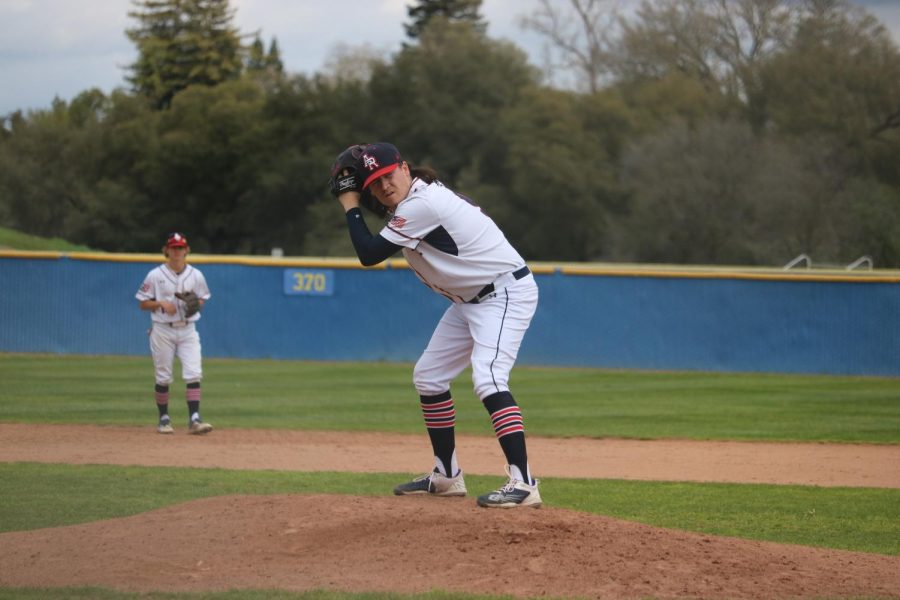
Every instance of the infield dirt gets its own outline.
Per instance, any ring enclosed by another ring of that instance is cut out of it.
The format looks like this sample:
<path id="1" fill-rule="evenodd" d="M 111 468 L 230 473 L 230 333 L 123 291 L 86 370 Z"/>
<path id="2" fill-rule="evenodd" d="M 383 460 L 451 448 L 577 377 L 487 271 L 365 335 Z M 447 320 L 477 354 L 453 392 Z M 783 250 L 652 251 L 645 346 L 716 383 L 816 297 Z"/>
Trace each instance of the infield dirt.
<path id="1" fill-rule="evenodd" d="M 73 526 L 0 534 L 0 586 L 99 586 L 131 591 L 191 591 L 260 588 L 272 589 L 419 592 L 434 589 L 525 597 L 648 598 L 900 598 L 900 558 L 712 536 L 660 528 L 552 507 L 506 511 L 479 509 L 471 498 L 298 495 L 213 497 L 179 504 L 133 516 Z M 246 469 L 418 472 L 427 469 L 431 459 L 426 436 L 288 431 L 220 430 L 206 436 L 160 436 L 149 428 L 0 424 L 0 460 L 82 464 L 162 465 Z M 528 438 L 533 470 L 538 476 L 739 482 L 900 488 L 900 446 L 556 439 Z M 494 439 L 459 436 L 461 465 L 470 473 L 501 475 L 504 460 Z"/>

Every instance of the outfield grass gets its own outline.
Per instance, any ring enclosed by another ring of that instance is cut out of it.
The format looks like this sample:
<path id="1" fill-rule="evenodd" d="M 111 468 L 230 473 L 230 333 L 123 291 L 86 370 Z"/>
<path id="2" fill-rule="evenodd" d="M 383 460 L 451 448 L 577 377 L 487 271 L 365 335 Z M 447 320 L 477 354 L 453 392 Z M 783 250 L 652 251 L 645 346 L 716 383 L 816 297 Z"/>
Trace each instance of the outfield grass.
<path id="1" fill-rule="evenodd" d="M 513 371 L 512 388 L 523 410 L 530 435 L 561 437 L 679 438 L 683 439 L 900 443 L 900 379 L 890 378 L 708 373 L 668 373 L 585 369 L 520 367 Z M 411 384 L 411 365 L 392 363 L 320 363 L 293 361 L 205 359 L 204 415 L 218 426 L 233 427 L 376 431 L 420 433 L 422 427 L 417 395 Z M 152 365 L 149 357 L 99 357 L 19 354 L 0 354 L 0 381 L 4 381 L 0 404 L 0 419 L 10 422 L 77 423 L 144 425 L 155 420 Z M 472 393 L 468 371 L 454 382 L 458 431 L 468 434 L 493 436 L 483 409 Z M 172 387 L 172 414 L 177 420 L 185 410 L 180 383 Z"/>

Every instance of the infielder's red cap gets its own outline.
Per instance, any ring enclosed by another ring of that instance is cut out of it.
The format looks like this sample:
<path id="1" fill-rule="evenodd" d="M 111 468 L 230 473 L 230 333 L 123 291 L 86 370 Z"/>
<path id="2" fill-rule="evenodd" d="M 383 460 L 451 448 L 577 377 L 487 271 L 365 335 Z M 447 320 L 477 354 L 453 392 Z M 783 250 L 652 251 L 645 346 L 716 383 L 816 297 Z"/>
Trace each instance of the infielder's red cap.
<path id="1" fill-rule="evenodd" d="M 395 170 L 403 160 L 397 148 L 391 144 L 382 142 L 378 142 L 367 145 L 364 150 L 359 159 L 360 169 L 366 176 L 361 189 L 365 190 L 375 180 Z"/>
<path id="2" fill-rule="evenodd" d="M 176 232 L 169 235 L 169 236 L 165 245 L 166 248 L 179 247 L 187 247 L 188 243 L 187 239 L 181 234 Z"/>

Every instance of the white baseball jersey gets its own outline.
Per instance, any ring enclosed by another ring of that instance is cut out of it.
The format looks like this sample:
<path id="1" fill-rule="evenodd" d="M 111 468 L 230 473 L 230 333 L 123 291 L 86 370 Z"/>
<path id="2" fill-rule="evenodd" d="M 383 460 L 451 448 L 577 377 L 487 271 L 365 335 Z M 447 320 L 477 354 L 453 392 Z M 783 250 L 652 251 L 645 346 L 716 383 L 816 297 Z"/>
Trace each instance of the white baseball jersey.
<path id="1" fill-rule="evenodd" d="M 466 302 L 475 297 L 484 286 L 495 281 L 499 276 L 509 273 L 525 265 L 525 261 L 506 239 L 495 223 L 477 207 L 438 182 L 429 184 L 416 177 L 407 197 L 398 204 L 392 218 L 379 234 L 387 240 L 403 247 L 403 253 L 410 266 L 426 285 L 457 303 Z"/>
<path id="2" fill-rule="evenodd" d="M 187 319 L 184 316 L 185 304 L 175 298 L 175 293 L 192 291 L 201 299 L 205 301 L 211 297 L 205 278 L 199 270 L 188 264 L 180 274 L 173 271 L 166 264 L 162 264 L 149 272 L 135 296 L 139 301 L 152 300 L 174 302 L 177 308 L 176 314 L 170 315 L 158 310 L 151 312 L 151 317 L 154 323 L 165 323 L 185 321 L 195 322 L 201 318 L 199 312 Z"/>

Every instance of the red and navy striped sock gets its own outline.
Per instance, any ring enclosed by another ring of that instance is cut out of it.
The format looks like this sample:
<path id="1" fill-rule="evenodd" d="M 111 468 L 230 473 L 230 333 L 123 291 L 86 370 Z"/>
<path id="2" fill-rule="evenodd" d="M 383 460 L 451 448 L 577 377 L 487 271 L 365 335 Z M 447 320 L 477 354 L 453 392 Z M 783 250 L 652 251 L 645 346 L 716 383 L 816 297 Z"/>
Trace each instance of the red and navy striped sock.
<path id="1" fill-rule="evenodd" d="M 455 407 L 449 390 L 444 393 L 432 396 L 420 396 L 420 402 L 426 427 L 432 444 L 434 454 L 443 466 L 443 474 L 449 477 L 455 476 L 458 469 L 454 464 L 455 440 Z"/>
<path id="2" fill-rule="evenodd" d="M 190 417 L 191 416 L 199 412 L 199 408 L 201 397 L 201 389 L 199 381 L 186 384 L 186 398 Z"/>
<path id="3" fill-rule="evenodd" d="M 519 470 L 524 480 L 529 484 L 534 485 L 528 466 L 523 419 L 519 408 L 510 392 L 505 391 L 493 394 L 484 398 L 483 403 L 490 416 L 494 430 L 509 465 L 514 466 Z"/>

